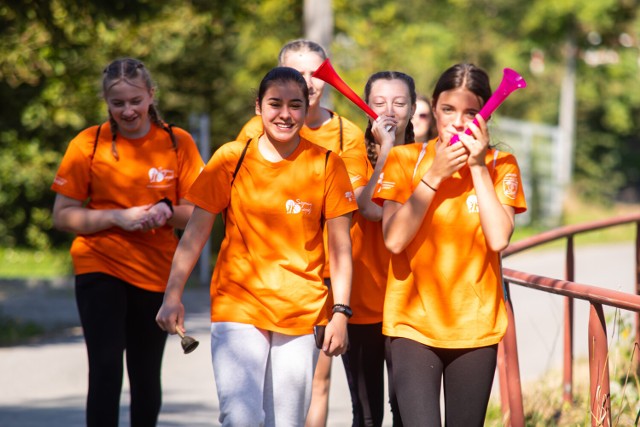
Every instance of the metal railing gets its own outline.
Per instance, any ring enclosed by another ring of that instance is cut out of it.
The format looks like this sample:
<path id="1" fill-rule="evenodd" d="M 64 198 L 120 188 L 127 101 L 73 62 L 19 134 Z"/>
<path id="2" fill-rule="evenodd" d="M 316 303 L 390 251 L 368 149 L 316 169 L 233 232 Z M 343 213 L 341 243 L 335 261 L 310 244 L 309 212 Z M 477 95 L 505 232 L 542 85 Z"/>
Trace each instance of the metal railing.
<path id="1" fill-rule="evenodd" d="M 611 426 L 611 410 L 607 337 L 603 306 L 615 307 L 635 312 L 635 331 L 636 343 L 640 342 L 640 213 L 636 213 L 609 219 L 562 227 L 513 243 L 502 254 L 506 257 L 557 240 L 566 239 L 565 264 L 565 280 L 551 278 L 505 268 L 503 272 L 509 325 L 505 337 L 499 346 L 498 365 L 502 411 L 504 424 L 508 426 L 524 426 L 524 413 L 519 368 L 515 322 L 509 288 L 510 284 L 564 296 L 563 400 L 569 403 L 573 402 L 573 300 L 576 298 L 588 301 L 590 305 L 588 328 L 589 350 L 590 398 L 591 426 Z M 575 263 L 574 236 L 578 234 L 625 224 L 636 223 L 635 252 L 635 282 L 636 294 L 632 294 L 574 282 Z M 635 352 L 634 364 L 635 372 L 640 372 L 640 359 Z"/>

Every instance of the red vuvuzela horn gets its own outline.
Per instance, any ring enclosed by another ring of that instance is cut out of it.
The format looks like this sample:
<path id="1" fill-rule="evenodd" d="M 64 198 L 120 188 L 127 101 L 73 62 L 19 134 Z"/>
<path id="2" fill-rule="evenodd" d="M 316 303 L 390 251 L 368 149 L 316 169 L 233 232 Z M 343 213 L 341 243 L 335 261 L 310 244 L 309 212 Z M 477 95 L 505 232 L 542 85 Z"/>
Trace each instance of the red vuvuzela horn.
<path id="1" fill-rule="evenodd" d="M 367 114 L 372 120 L 376 120 L 378 116 L 347 84 L 342 80 L 332 66 L 328 57 L 311 76 L 322 80 L 331 85 Z"/>
<path id="2" fill-rule="evenodd" d="M 527 84 L 524 78 L 515 71 L 509 68 L 505 68 L 503 71 L 503 77 L 498 87 L 487 101 L 487 102 L 478 113 L 483 119 L 488 120 L 491 115 L 512 92 L 520 88 L 525 88 Z M 449 145 L 453 144 L 459 141 L 459 135 L 454 135 L 450 140 Z M 471 136 L 471 131 L 468 127 L 464 133 Z M 478 123 L 474 118 L 473 122 L 477 127 Z"/>

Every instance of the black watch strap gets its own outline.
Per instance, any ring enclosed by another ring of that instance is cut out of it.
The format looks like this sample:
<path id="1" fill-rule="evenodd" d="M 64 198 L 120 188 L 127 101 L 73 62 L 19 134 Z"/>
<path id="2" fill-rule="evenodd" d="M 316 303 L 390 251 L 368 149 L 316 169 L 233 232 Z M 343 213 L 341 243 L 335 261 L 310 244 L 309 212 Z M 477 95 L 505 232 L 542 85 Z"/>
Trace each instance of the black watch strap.
<path id="1" fill-rule="evenodd" d="M 347 318 L 351 318 L 353 314 L 351 307 L 345 304 L 334 304 L 332 308 L 332 312 L 335 313 L 340 313 L 344 314 Z"/>

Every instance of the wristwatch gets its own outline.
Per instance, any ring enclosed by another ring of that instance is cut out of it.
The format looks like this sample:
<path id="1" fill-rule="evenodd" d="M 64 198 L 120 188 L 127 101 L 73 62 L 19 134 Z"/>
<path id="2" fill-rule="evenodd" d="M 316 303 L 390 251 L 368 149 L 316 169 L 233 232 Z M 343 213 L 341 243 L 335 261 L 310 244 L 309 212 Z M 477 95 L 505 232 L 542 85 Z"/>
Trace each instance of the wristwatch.
<path id="1" fill-rule="evenodd" d="M 351 318 L 353 314 L 351 307 L 345 304 L 334 304 L 332 308 L 332 312 L 335 314 L 336 313 L 340 313 L 344 314 L 347 318 Z"/>

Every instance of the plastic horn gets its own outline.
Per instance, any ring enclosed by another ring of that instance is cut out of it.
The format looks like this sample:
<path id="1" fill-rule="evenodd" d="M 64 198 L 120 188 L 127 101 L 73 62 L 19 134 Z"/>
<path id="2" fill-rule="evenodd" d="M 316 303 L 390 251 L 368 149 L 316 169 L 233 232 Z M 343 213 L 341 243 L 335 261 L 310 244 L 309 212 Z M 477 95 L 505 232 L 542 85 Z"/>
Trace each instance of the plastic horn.
<path id="1" fill-rule="evenodd" d="M 524 78 L 515 71 L 509 68 L 505 68 L 503 71 L 503 77 L 498 87 L 479 112 L 480 116 L 485 120 L 488 120 L 493 113 L 504 101 L 511 93 L 520 88 L 525 88 L 527 84 Z M 451 139 L 449 145 L 453 144 L 459 141 L 458 135 L 454 135 Z M 468 127 L 464 133 L 471 136 L 471 131 Z M 477 119 L 473 119 L 473 124 L 478 125 Z"/>
<path id="2" fill-rule="evenodd" d="M 379 117 L 354 91 L 341 79 L 332 66 L 328 57 L 311 76 L 322 80 L 331 85 L 367 114 L 374 121 Z"/>

